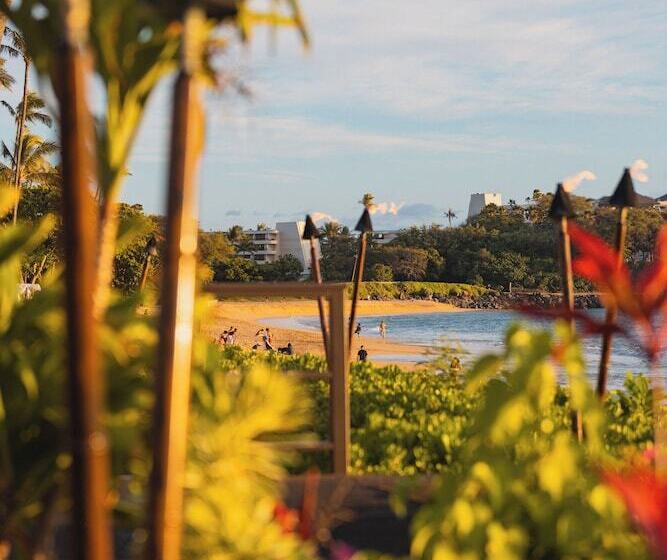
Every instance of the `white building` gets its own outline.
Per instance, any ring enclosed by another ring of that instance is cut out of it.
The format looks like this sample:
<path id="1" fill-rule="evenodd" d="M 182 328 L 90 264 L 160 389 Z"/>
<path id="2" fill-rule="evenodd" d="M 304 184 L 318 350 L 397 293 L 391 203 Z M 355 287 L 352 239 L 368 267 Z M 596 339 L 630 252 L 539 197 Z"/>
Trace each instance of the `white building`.
<path id="1" fill-rule="evenodd" d="M 373 242 L 379 245 L 384 245 L 389 243 L 398 237 L 400 231 L 388 230 L 386 231 L 376 231 L 372 232 L 371 237 Z"/>
<path id="2" fill-rule="evenodd" d="M 468 214 L 468 219 L 478 215 L 487 206 L 491 204 L 498 206 L 502 206 L 502 198 L 500 193 L 484 192 L 486 193 L 471 193 Z"/>
<path id="3" fill-rule="evenodd" d="M 252 253 L 244 254 L 259 264 L 272 263 L 281 257 L 290 254 L 297 258 L 301 263 L 305 272 L 309 270 L 311 265 L 310 242 L 302 239 L 305 225 L 304 220 L 295 222 L 277 222 L 275 228 L 248 230 L 244 232 L 252 242 L 255 248 Z M 319 254 L 319 245 L 316 239 L 316 249 Z"/>

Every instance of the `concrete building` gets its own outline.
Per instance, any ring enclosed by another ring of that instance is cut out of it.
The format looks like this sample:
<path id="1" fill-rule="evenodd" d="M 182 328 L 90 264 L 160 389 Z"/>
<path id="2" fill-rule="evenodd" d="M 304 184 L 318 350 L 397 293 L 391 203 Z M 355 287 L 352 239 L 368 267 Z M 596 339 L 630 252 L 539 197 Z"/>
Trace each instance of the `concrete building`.
<path id="1" fill-rule="evenodd" d="M 487 192 L 483 193 L 471 193 L 468 214 L 468 219 L 469 219 L 481 213 L 482 209 L 488 205 L 493 204 L 497 206 L 502 206 L 502 198 L 500 193 Z"/>
<path id="2" fill-rule="evenodd" d="M 252 259 L 258 264 L 273 263 L 281 257 L 290 254 L 297 258 L 301 263 L 305 272 L 310 270 L 311 263 L 310 252 L 310 243 L 301 239 L 305 225 L 304 221 L 276 223 L 275 228 L 248 230 L 244 231 L 254 246 L 252 253 L 248 252 L 244 256 Z M 316 240 L 316 248 L 319 254 L 319 246 Z"/>
<path id="3" fill-rule="evenodd" d="M 399 234 L 400 232 L 396 230 L 387 230 L 383 231 L 376 231 L 372 232 L 371 238 L 373 242 L 379 245 L 384 245 L 389 243 L 395 239 Z"/>

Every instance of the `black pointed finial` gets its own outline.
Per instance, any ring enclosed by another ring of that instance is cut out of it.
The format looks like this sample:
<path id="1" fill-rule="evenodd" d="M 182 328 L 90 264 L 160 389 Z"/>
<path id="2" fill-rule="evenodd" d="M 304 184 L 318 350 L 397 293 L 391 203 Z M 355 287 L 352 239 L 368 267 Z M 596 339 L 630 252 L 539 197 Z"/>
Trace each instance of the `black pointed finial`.
<path id="1" fill-rule="evenodd" d="M 576 215 L 569 195 L 565 190 L 562 183 L 558 183 L 557 189 L 554 195 L 549 212 L 549 217 L 554 220 L 559 220 L 562 218 L 572 218 Z"/>
<path id="2" fill-rule="evenodd" d="M 147 255 L 153 257 L 157 256 L 158 253 L 157 248 L 157 241 L 155 236 L 151 236 L 148 240 L 146 244 L 145 250 Z"/>
<path id="3" fill-rule="evenodd" d="M 627 207 L 636 207 L 638 203 L 637 196 L 629 168 L 625 168 L 616 188 L 609 200 L 609 205 L 620 208 Z"/>
<path id="4" fill-rule="evenodd" d="M 303 240 L 315 239 L 319 237 L 319 231 L 317 227 L 309 214 L 306 217 L 304 231 L 302 237 Z"/>
<path id="5" fill-rule="evenodd" d="M 369 209 L 365 208 L 360 218 L 355 227 L 355 231 L 362 232 L 360 233 L 372 232 L 373 230 Z"/>

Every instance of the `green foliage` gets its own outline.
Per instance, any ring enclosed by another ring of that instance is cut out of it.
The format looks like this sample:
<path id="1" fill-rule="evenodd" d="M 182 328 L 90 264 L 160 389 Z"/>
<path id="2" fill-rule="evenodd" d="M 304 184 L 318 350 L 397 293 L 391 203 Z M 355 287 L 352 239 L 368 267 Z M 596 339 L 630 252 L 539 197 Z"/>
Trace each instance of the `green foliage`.
<path id="1" fill-rule="evenodd" d="M 201 231 L 199 235 L 198 246 L 200 261 L 214 269 L 215 263 L 234 255 L 235 251 L 233 246 L 226 235 L 222 232 L 205 232 Z"/>
<path id="2" fill-rule="evenodd" d="M 388 265 L 378 263 L 378 264 L 373 265 L 371 279 L 377 282 L 389 282 L 393 281 L 393 272 L 392 268 Z"/>
<path id="3" fill-rule="evenodd" d="M 491 360 L 485 358 L 472 368 L 472 377 L 488 378 L 481 392 L 482 404 L 475 417 L 472 435 L 463 448 L 460 469 L 440 477 L 430 502 L 414 519 L 412 555 L 417 558 L 482 558 L 493 557 L 511 559 L 534 558 L 646 558 L 647 554 L 642 539 L 630 528 L 624 507 L 612 491 L 601 483 L 596 473 L 596 465 L 602 458 L 602 412 L 586 383 L 581 383 L 582 361 L 578 344 L 569 344 L 564 363 L 573 386 L 572 404 L 582 411 L 586 429 L 585 443 L 579 444 L 568 426 L 553 421 L 552 408 L 557 391 L 555 371 L 549 360 L 553 340 L 547 333 L 533 333 L 516 327 L 508 331 L 505 354 Z"/>
<path id="4" fill-rule="evenodd" d="M 261 273 L 257 264 L 252 260 L 244 257 L 234 256 L 217 261 L 214 265 L 214 281 L 246 282 L 257 281 L 262 279 Z"/>
<path id="5" fill-rule="evenodd" d="M 130 205 L 122 203 L 119 207 L 119 232 L 117 252 L 114 258 L 114 273 L 112 283 L 113 287 L 125 293 L 130 293 L 137 290 L 146 258 L 146 246 L 150 238 L 159 235 L 160 225 L 157 217 L 144 214 L 141 204 Z M 149 273 L 150 277 L 156 277 L 160 268 L 160 255 L 151 258 Z"/>
<path id="6" fill-rule="evenodd" d="M 501 207 L 490 205 L 477 216 L 460 226 L 447 228 L 437 225 L 410 228 L 403 230 L 391 244 L 434 252 L 443 260 L 439 267 L 432 257 L 427 279 L 506 287 L 511 282 L 517 287 L 555 291 L 559 289 L 556 236 L 554 226 L 547 214 L 553 195 L 535 191 L 525 206 L 512 205 Z M 650 208 L 631 208 L 626 254 L 633 268 L 641 268 L 642 264 L 651 260 L 656 231 L 665 220 L 658 209 Z M 609 207 L 597 206 L 594 201 L 573 195 L 573 203 L 578 215 L 577 221 L 589 230 L 597 232 L 610 242 L 613 238 L 617 219 L 617 212 Z M 589 289 L 588 284 L 579 282 L 578 289 Z"/>
<path id="7" fill-rule="evenodd" d="M 260 273 L 264 280 L 271 281 L 296 281 L 300 279 L 303 271 L 303 267 L 300 261 L 291 254 L 280 256 L 275 262 L 265 264 L 260 267 Z"/>
<path id="8" fill-rule="evenodd" d="M 485 288 L 467 284 L 436 282 L 363 282 L 360 288 L 360 299 L 376 299 L 380 300 L 401 299 L 427 299 L 431 297 L 438 298 L 444 298 L 452 296 L 466 296 L 477 297 L 489 291 Z"/>

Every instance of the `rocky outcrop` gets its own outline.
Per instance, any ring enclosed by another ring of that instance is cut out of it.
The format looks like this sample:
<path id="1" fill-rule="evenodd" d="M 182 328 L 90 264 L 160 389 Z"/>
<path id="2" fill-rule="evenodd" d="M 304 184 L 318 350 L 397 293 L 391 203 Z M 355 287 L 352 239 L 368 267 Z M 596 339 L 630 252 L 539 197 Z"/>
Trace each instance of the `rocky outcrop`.
<path id="1" fill-rule="evenodd" d="M 541 308 L 552 308 L 561 305 L 561 298 L 559 294 L 537 292 L 533 293 L 512 293 L 491 291 L 482 295 L 476 296 L 463 295 L 434 298 L 444 303 L 448 303 L 457 307 L 468 309 L 508 309 L 526 306 Z M 597 294 L 583 294 L 575 296 L 575 307 L 579 309 L 600 308 L 601 304 Z"/>

